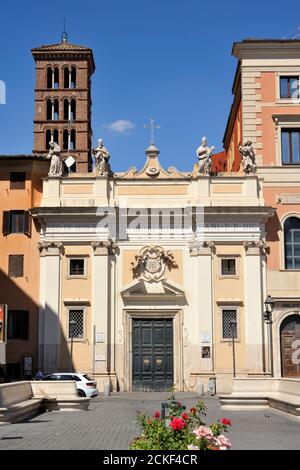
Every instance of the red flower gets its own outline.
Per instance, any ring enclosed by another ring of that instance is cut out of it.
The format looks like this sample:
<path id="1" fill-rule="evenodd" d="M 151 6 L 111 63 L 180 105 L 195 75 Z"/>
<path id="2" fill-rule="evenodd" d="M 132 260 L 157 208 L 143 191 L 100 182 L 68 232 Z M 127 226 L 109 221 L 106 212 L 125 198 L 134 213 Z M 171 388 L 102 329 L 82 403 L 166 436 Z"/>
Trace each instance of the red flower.
<path id="1" fill-rule="evenodd" d="M 179 431 L 183 429 L 186 425 L 185 421 L 181 418 L 173 418 L 171 422 L 170 421 L 170 425 L 173 429 L 174 430 Z"/>
<path id="2" fill-rule="evenodd" d="M 156 411 L 154 415 L 155 418 L 158 419 L 160 418 L 161 414 L 159 411 Z"/>
<path id="3" fill-rule="evenodd" d="M 194 407 L 193 406 L 190 410 L 190 413 L 195 414 L 197 413 L 197 409 Z"/>
<path id="4" fill-rule="evenodd" d="M 188 420 L 189 418 L 188 414 L 186 413 L 182 413 L 182 415 L 181 415 L 184 420 Z"/>
<path id="5" fill-rule="evenodd" d="M 226 418 L 222 418 L 221 420 L 220 418 L 220 423 L 221 423 L 226 426 L 231 426 L 231 422 L 230 420 Z"/>

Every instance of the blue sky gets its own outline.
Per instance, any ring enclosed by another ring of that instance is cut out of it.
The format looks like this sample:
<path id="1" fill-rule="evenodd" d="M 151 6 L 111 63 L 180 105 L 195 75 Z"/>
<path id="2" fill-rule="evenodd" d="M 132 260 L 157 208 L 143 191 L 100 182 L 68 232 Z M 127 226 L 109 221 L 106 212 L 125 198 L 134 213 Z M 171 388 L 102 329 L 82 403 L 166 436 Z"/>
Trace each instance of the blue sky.
<path id="1" fill-rule="evenodd" d="M 207 135 L 208 145 L 215 145 L 217 150 L 222 150 L 222 139 L 232 99 L 231 90 L 236 64 L 231 54 L 232 43 L 248 37 L 265 38 L 281 38 L 300 26 L 299 4 L 294 3 L 292 8 L 282 8 L 282 2 L 255 0 L 247 3 L 247 8 L 243 8 L 244 2 L 234 0 L 205 2 L 198 0 L 109 0 L 103 1 L 53 0 L 46 2 L 35 1 L 2 1 L 0 15 L 0 80 L 5 81 L 7 93 L 6 104 L 0 106 L 0 153 L 31 153 L 33 146 L 33 133 L 34 63 L 29 49 L 40 45 L 60 42 L 63 18 L 65 14 L 69 41 L 92 47 L 97 69 L 92 80 L 92 122 L 94 144 L 98 137 L 103 137 L 105 145 L 110 150 L 112 169 L 118 172 L 134 165 L 140 168 L 145 160 L 144 151 L 149 144 L 150 134 L 143 126 L 152 116 L 162 128 L 156 132 L 156 145 L 161 149 L 160 162 L 165 167 L 172 165 L 183 171 L 191 170 L 196 159 L 195 149 L 200 143 L 202 135 Z M 122 126 L 108 126 L 119 120 L 125 120 L 133 124 L 133 128 L 126 132 L 118 132 Z"/>

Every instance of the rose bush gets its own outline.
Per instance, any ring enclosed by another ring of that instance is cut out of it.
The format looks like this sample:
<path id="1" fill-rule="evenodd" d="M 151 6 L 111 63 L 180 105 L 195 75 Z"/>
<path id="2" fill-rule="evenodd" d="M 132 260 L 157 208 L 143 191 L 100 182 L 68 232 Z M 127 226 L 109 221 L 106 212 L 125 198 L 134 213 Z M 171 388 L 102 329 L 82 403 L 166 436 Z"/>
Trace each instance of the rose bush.
<path id="1" fill-rule="evenodd" d="M 165 420 L 161 418 L 161 413 L 157 410 L 151 418 L 142 412 L 138 416 L 138 424 L 142 431 L 141 435 L 134 439 L 130 445 L 130 450 L 226 450 L 231 448 L 231 443 L 224 435 L 231 423 L 230 419 L 222 418 L 216 423 L 206 426 L 202 419 L 206 414 L 206 408 L 203 402 L 199 401 L 196 405 L 189 410 L 172 395 L 168 400 L 168 413 Z"/>

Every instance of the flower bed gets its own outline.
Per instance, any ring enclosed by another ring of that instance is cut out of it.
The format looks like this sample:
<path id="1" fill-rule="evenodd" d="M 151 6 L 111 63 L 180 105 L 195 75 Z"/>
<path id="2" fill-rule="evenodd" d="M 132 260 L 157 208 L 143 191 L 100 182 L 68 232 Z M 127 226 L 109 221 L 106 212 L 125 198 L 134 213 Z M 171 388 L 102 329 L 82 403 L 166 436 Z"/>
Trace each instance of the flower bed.
<path id="1" fill-rule="evenodd" d="M 224 418 L 209 426 L 204 425 L 203 418 L 206 414 L 206 408 L 203 402 L 199 401 L 196 406 L 187 411 L 185 406 L 176 400 L 175 396 L 171 395 L 167 402 L 168 415 L 163 419 L 160 412 L 156 411 L 152 417 L 150 417 L 143 413 L 138 414 L 138 423 L 142 432 L 140 436 L 134 439 L 130 445 L 130 450 L 226 450 L 231 448 L 231 443 L 224 435 L 231 423 L 228 419 Z"/>

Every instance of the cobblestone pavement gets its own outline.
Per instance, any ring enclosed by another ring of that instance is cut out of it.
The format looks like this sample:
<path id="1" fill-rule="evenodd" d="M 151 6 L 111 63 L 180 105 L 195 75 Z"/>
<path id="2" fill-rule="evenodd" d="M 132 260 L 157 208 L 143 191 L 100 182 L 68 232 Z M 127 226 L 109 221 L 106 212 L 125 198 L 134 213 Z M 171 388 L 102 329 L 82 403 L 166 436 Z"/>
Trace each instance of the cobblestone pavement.
<path id="1" fill-rule="evenodd" d="M 138 433 L 136 426 L 136 415 L 138 411 L 144 411 L 151 414 L 160 409 L 161 402 L 169 396 L 163 393 L 119 393 L 107 398 L 98 398 L 91 401 L 89 411 L 63 412 L 50 412 L 42 414 L 29 422 L 0 426 L 0 449 L 97 449 L 108 450 L 113 449 L 128 450 L 129 443 Z M 205 397 L 204 400 L 208 408 L 206 422 L 211 423 L 219 418 L 224 417 L 230 418 L 232 422 L 232 427 L 228 435 L 233 444 L 233 449 L 300 449 L 300 420 L 272 410 L 232 411 L 224 411 L 220 409 L 218 399 L 214 397 Z M 196 395 L 185 393 L 179 393 L 175 396 L 189 407 L 194 405 L 198 399 Z"/>

